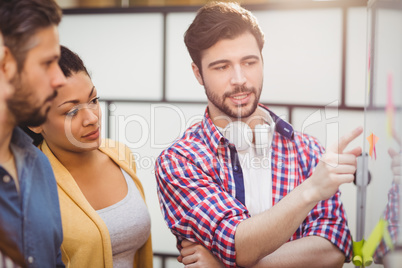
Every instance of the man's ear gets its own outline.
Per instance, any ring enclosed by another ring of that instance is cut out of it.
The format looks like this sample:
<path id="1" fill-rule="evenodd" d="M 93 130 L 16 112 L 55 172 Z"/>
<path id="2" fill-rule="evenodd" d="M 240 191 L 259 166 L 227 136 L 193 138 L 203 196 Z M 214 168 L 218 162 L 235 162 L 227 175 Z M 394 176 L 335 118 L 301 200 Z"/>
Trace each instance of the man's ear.
<path id="1" fill-rule="evenodd" d="M 199 83 L 199 84 L 203 86 L 204 84 L 204 82 L 201 74 L 199 69 L 193 61 L 192 64 L 191 64 L 193 72 L 196 78 Z"/>
<path id="2" fill-rule="evenodd" d="M 0 62 L 1 64 L 4 54 L 3 56 L 4 52 L 4 48 L 5 50 L 2 34 L 0 30 Z"/>
<path id="3" fill-rule="evenodd" d="M 28 127 L 31 131 L 37 134 L 41 134 L 42 130 L 42 126 L 37 126 L 35 127 Z"/>
<path id="4" fill-rule="evenodd" d="M 5 47 L 2 45 L 1 40 L 1 35 L 0 37 L 0 64 L 2 64 L 3 60 Z"/>
<path id="5" fill-rule="evenodd" d="M 1 63 L 0 67 L 3 72 L 4 73 L 7 80 L 7 81 L 11 81 L 16 74 L 17 72 L 17 63 L 14 57 L 8 47 L 4 47 L 4 57 L 2 61 L 0 63 Z"/>

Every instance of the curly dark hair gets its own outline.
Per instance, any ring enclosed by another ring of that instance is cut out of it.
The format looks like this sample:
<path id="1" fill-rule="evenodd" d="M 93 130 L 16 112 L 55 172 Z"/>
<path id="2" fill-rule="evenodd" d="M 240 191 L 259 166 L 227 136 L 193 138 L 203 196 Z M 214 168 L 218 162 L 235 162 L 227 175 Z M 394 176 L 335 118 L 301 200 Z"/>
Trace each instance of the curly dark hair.
<path id="1" fill-rule="evenodd" d="M 90 78 L 90 75 L 82 60 L 77 53 L 76 53 L 72 51 L 68 48 L 62 45 L 61 46 L 61 55 L 59 61 L 59 65 L 65 77 L 70 77 L 74 74 L 79 72 L 83 72 L 87 74 Z"/>

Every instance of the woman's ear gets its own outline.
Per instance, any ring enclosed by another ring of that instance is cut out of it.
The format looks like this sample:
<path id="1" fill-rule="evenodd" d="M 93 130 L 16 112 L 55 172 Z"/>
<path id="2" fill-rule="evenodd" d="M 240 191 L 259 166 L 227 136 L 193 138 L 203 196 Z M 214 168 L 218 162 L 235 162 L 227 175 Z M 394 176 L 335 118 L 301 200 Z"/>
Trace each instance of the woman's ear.
<path id="1" fill-rule="evenodd" d="M 204 85 L 203 79 L 199 69 L 195 63 L 194 62 L 190 65 L 192 65 L 192 69 L 195 76 L 200 85 Z"/>
<path id="2" fill-rule="evenodd" d="M 28 127 L 31 131 L 37 134 L 41 134 L 42 130 L 42 127 L 40 126 L 36 126 L 38 127 Z"/>

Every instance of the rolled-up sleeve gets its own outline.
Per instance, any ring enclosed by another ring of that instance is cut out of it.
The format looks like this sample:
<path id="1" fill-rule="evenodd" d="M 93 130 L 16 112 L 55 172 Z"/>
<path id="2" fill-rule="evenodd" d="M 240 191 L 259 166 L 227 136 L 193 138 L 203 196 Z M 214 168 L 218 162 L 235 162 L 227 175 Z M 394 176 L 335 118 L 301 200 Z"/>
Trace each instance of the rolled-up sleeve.
<path id="1" fill-rule="evenodd" d="M 235 236 L 235 232 L 238 224 L 243 220 L 249 217 L 246 208 L 234 197 L 224 190 L 224 178 L 220 178 L 216 165 L 220 165 L 217 161 L 206 157 L 200 158 L 184 156 L 173 151 L 169 150 L 158 158 L 156 164 L 156 174 L 159 200 L 162 212 L 166 223 L 178 240 L 178 248 L 180 248 L 180 243 L 184 238 L 193 241 L 197 241 L 201 243 L 211 251 L 228 267 L 236 267 Z"/>
<path id="2" fill-rule="evenodd" d="M 322 237 L 327 239 L 337 247 L 344 253 L 346 262 L 351 261 L 352 255 L 352 239 L 343 205 L 341 201 L 341 192 L 338 190 L 331 198 L 319 202 L 308 215 L 302 225 L 303 227 L 303 236 L 309 236 L 313 235 Z M 302 154 L 306 157 L 302 157 L 303 166 L 307 168 L 304 171 L 304 177 L 307 178 L 311 176 L 320 160 L 321 156 L 325 153 L 324 149 L 314 137 L 308 136 L 303 136 L 305 146 L 302 146 L 304 152 L 298 155 Z"/>

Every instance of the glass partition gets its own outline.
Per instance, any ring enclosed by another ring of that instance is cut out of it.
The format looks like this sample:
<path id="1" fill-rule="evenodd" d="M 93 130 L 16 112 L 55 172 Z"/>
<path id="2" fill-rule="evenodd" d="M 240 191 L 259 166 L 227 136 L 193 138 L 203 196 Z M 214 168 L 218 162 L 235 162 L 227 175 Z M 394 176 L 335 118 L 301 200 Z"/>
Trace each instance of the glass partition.
<path id="1" fill-rule="evenodd" d="M 389 1 L 377 0 L 368 2 L 368 20 L 366 80 L 365 123 L 365 133 L 364 154 L 360 162 L 364 171 L 361 177 L 357 176 L 358 195 L 357 208 L 357 234 L 354 240 L 361 243 L 355 246 L 355 265 L 381 267 L 401 267 L 402 261 L 402 242 L 400 232 L 402 216 L 400 212 L 401 204 L 400 194 L 401 180 L 402 128 L 402 0 Z"/>

